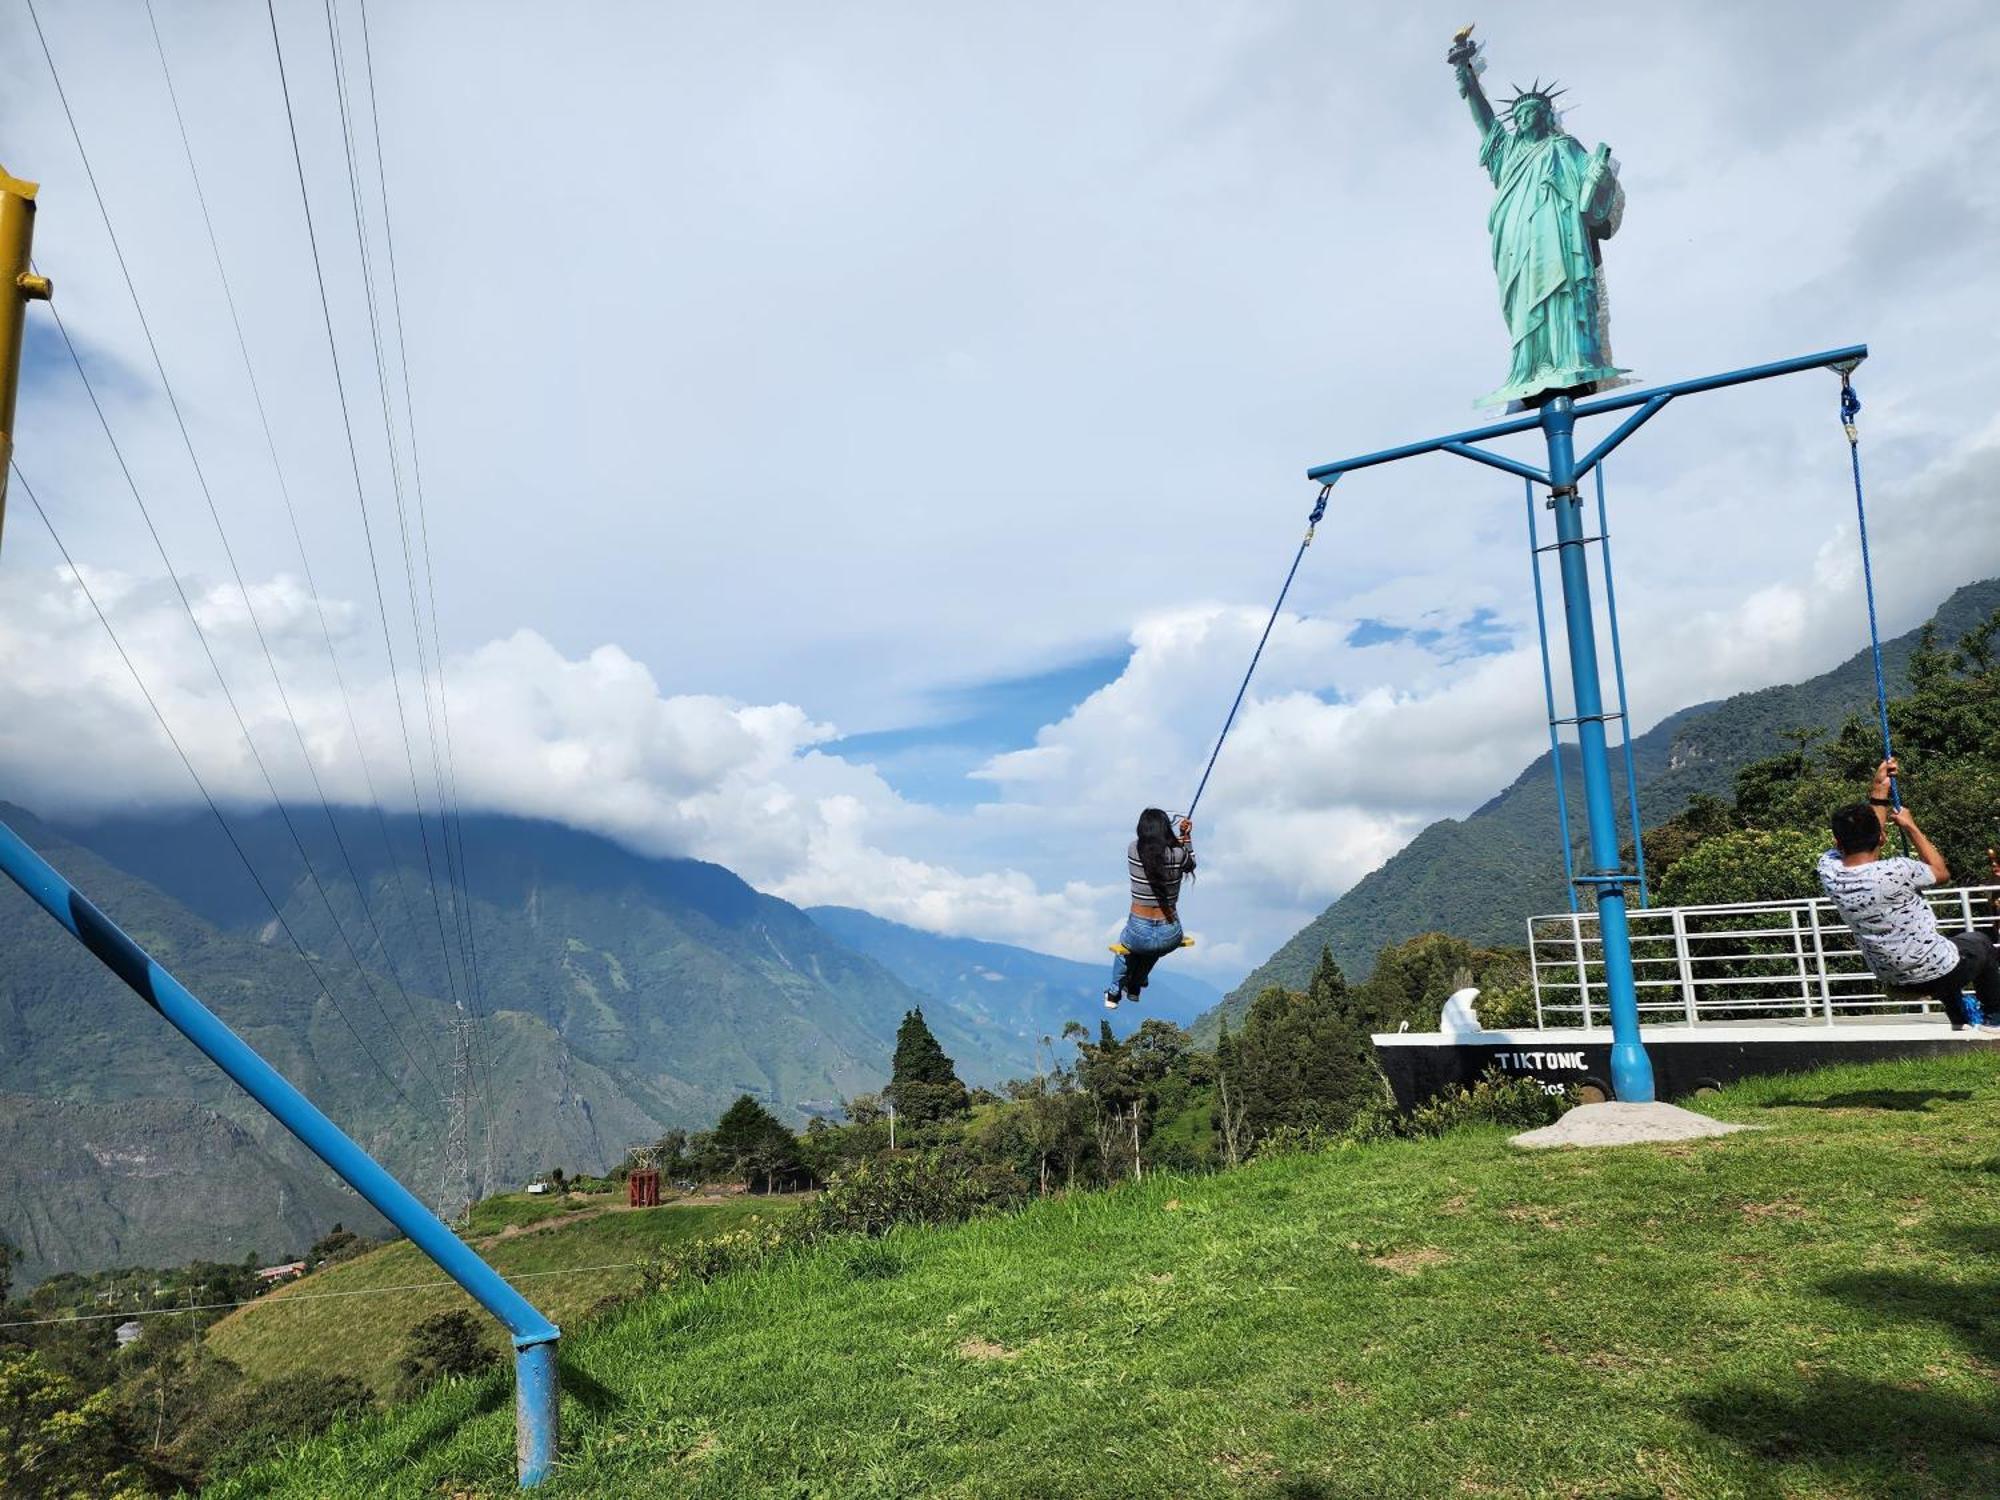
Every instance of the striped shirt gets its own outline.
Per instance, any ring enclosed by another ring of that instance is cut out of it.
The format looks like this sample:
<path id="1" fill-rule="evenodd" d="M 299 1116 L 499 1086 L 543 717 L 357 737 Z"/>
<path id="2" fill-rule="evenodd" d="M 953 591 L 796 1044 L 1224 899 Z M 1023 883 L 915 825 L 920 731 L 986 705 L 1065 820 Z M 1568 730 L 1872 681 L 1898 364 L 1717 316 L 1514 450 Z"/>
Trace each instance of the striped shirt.
<path id="1" fill-rule="evenodd" d="M 1140 859 L 1138 843 L 1135 838 L 1128 847 L 1128 864 L 1131 899 L 1135 905 L 1159 908 L 1172 912 L 1176 908 L 1183 875 L 1186 870 L 1193 868 L 1192 850 L 1184 846 L 1171 845 L 1164 851 L 1165 879 L 1166 888 L 1156 892 Z"/>
<path id="2" fill-rule="evenodd" d="M 1933 982 L 1952 972 L 1961 956 L 1955 944 L 1940 932 L 1934 912 L 1919 893 L 1936 882 L 1928 865 L 1911 858 L 1884 858 L 1851 867 L 1844 865 L 1838 851 L 1829 851 L 1819 860 L 1818 875 L 1822 887 L 1854 935 L 1869 969 L 1887 985 L 1914 986 Z"/>

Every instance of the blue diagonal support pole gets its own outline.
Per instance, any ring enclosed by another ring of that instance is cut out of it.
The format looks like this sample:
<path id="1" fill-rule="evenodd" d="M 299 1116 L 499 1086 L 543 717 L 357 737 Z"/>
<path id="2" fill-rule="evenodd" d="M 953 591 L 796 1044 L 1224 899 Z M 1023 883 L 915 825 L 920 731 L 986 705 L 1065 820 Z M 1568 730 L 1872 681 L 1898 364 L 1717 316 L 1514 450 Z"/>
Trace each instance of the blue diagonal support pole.
<path id="1" fill-rule="evenodd" d="M 517 1354 L 517 1476 L 524 1488 L 546 1479 L 555 1458 L 558 1436 L 555 1352 L 561 1331 L 164 968 L 6 824 L 0 822 L 0 869 L 112 972 L 215 1063 L 509 1330 Z"/>
<path id="2" fill-rule="evenodd" d="M 1588 543 L 1579 483 L 1613 451 L 1677 398 L 1819 368 L 1846 374 L 1867 357 L 1867 346 L 1856 345 L 1580 402 L 1557 396 L 1529 415 L 1313 467 L 1306 472 L 1315 483 L 1327 484 L 1351 472 L 1439 451 L 1520 476 L 1530 484 L 1530 547 L 1537 561 L 1537 620 L 1541 619 L 1539 547 L 1534 538 L 1532 486 L 1545 485 L 1555 517 L 1559 567 L 1588 825 L 1589 870 L 1578 874 L 1565 863 L 1572 887 L 1588 886 L 1596 893 L 1605 981 L 1613 1028 L 1612 1084 L 1620 1101 L 1641 1102 L 1654 1098 L 1653 1069 L 1641 1042 L 1626 904 L 1628 888 L 1644 891 L 1641 874 L 1623 870 L 1605 723 L 1608 717 L 1621 718 L 1628 758 L 1628 788 L 1638 840 L 1635 781 L 1629 762 L 1630 728 L 1614 601 L 1606 590 L 1617 663 L 1619 710 L 1615 716 L 1605 712 L 1586 550 Z M 1537 430 L 1545 441 L 1547 468 L 1487 450 L 1484 443 Z M 1578 421 L 1615 412 L 1632 413 L 1579 459 L 1575 446 Z M 1552 749 L 1560 775 L 1560 749 L 1552 728 Z"/>

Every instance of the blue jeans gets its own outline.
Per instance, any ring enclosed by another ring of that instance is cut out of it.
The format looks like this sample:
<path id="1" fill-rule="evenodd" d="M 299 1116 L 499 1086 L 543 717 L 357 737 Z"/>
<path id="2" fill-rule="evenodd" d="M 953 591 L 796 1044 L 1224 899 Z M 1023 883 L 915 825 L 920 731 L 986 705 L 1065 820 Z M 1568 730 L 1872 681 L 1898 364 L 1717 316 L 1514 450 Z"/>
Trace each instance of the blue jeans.
<path id="1" fill-rule="evenodd" d="M 1119 939 L 1130 954 L 1114 954 L 1111 989 L 1136 997 L 1146 985 L 1151 970 L 1158 960 L 1181 946 L 1183 935 L 1180 923 L 1154 920 L 1131 915 Z"/>

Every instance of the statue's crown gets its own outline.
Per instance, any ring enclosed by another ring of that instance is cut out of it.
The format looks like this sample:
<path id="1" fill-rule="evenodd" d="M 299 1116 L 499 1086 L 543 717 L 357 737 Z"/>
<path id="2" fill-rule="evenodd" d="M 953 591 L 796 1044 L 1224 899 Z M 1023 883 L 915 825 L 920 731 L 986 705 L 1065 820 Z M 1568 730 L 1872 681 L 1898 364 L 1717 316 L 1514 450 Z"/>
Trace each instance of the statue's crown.
<path id="1" fill-rule="evenodd" d="M 1554 113 L 1556 108 L 1555 100 L 1567 91 L 1557 86 L 1553 80 L 1545 86 L 1538 78 L 1529 89 L 1524 90 L 1514 84 L 1515 94 L 1508 104 L 1510 112 L 1528 99 L 1539 99 Z"/>

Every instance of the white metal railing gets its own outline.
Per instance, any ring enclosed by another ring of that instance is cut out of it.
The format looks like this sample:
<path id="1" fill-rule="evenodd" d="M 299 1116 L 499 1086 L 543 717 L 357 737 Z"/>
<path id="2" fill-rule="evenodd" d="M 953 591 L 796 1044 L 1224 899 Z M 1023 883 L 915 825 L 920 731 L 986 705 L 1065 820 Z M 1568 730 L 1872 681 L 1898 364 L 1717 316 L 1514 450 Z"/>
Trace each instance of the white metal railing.
<path id="1" fill-rule="evenodd" d="M 1940 1009 L 1928 996 L 1907 992 L 1887 993 L 1863 962 L 1856 942 L 1829 901 L 1822 899 L 1639 909 L 1627 912 L 1641 1022 L 1693 1024 L 1753 1020 L 1833 1023 L 1843 1016 L 1922 1016 Z M 1601 939 L 1595 910 L 1530 917 L 1528 925 L 1537 1026 L 1593 1028 L 1608 1024 Z M 1993 929 L 2000 912 L 2000 884 L 1939 889 L 1925 893 L 1944 930 Z"/>

